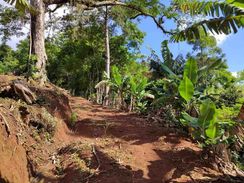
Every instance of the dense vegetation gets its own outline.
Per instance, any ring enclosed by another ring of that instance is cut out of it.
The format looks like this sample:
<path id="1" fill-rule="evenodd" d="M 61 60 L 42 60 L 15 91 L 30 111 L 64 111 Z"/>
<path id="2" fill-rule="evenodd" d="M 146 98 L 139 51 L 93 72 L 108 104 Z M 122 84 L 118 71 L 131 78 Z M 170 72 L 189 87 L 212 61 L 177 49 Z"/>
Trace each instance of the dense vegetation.
<path id="1" fill-rule="evenodd" d="M 163 120 L 159 120 L 161 124 L 181 129 L 189 135 L 203 147 L 213 149 L 219 144 L 228 144 L 230 148 L 238 137 L 231 135 L 231 130 L 242 123 L 236 118 L 244 101 L 244 71 L 240 71 L 236 78 L 229 72 L 224 53 L 217 45 L 215 38 L 209 34 L 209 31 L 228 34 L 232 31 L 237 32 L 238 28 L 243 27 L 244 12 L 241 8 L 243 4 L 228 4 L 224 2 L 173 1 L 169 6 L 163 5 L 157 1 L 139 1 L 133 0 L 126 5 L 118 6 L 109 5 L 109 40 L 111 63 L 111 77 L 108 77 L 106 68 L 107 50 L 105 44 L 104 21 L 106 12 L 103 7 L 99 7 L 92 11 L 85 11 L 81 5 L 71 4 L 66 9 L 70 12 L 62 16 L 56 16 L 48 9 L 50 17 L 46 25 L 47 35 L 45 42 L 45 47 L 48 60 L 46 68 L 48 80 L 53 83 L 68 90 L 72 93 L 111 107 L 140 113 L 144 115 L 154 116 L 158 115 Z M 28 22 L 30 18 L 28 13 L 20 13 L 14 9 L 0 6 L 0 17 L 2 41 L 0 47 L 0 74 L 6 74 L 11 73 L 35 79 L 40 78 L 36 74 L 36 64 L 39 58 L 35 53 L 30 54 L 30 34 L 18 44 L 16 50 L 7 45 L 7 41 L 12 35 L 21 34 L 20 26 Z M 145 34 L 138 29 L 139 16 L 146 16 L 151 18 L 162 31 L 162 35 L 165 34 L 169 35 L 169 40 L 162 41 L 161 55 L 157 55 L 152 49 L 152 54 L 145 57 L 140 54 L 139 49 Z M 170 41 L 181 41 L 185 40 L 194 49 L 186 55 L 173 55 L 169 48 Z M 243 169 L 243 153 L 244 147 L 242 142 L 242 147 L 238 150 L 232 149 L 232 159 Z M 175 25 L 175 29 L 166 31 L 163 22 L 171 19 Z M 197 20 L 199 14 L 214 18 Z M 191 17 L 189 22 L 183 23 L 182 15 L 186 19 Z M 97 5 L 91 3 L 91 8 Z M 188 27 L 183 30 L 184 24 Z M 105 92 L 109 87 L 109 93 Z M 19 7 L 23 8 L 20 2 Z M 89 5 L 85 4 L 88 10 Z"/>

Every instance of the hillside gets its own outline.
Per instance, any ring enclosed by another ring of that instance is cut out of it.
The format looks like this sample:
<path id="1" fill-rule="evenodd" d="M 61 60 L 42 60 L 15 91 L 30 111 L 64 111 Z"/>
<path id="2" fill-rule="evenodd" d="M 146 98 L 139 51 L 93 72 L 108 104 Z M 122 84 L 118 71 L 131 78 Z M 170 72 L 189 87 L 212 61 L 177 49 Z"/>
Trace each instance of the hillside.
<path id="1" fill-rule="evenodd" d="M 160 127 L 156 124 L 133 113 L 126 113 L 96 105 L 80 97 L 72 97 L 64 90 L 50 84 L 40 88 L 35 82 L 27 82 L 22 78 L 0 75 L 0 120 L 2 124 L 0 128 L 0 156 L 1 160 L 0 169 L 0 182 L 26 183 L 31 182 L 62 182 L 67 183 L 71 182 L 86 183 L 149 183 L 172 182 L 242 182 L 244 178 L 223 175 L 219 170 L 217 165 L 208 154 L 202 152 L 201 148 L 183 133 L 173 128 Z M 27 89 L 30 91 L 34 98 L 29 103 L 25 96 Z M 17 83 L 26 88 L 22 92 L 16 90 Z"/>

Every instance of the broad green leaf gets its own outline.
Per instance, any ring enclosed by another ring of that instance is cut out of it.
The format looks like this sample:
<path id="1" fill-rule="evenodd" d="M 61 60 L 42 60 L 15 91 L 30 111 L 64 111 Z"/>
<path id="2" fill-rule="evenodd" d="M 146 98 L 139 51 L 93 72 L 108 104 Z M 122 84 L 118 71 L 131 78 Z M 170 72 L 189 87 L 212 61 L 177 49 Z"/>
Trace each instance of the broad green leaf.
<path id="1" fill-rule="evenodd" d="M 210 122 L 215 122 L 216 118 L 216 107 L 214 103 L 209 99 L 205 100 L 201 105 L 200 108 L 200 112 L 199 121 L 203 129 L 204 128 L 205 128 L 210 125 Z"/>
<path id="2" fill-rule="evenodd" d="M 183 98 L 188 102 L 190 101 L 194 93 L 194 88 L 193 84 L 190 79 L 186 76 L 184 76 L 183 80 L 181 80 L 178 90 L 182 98 Z"/>
<path id="3" fill-rule="evenodd" d="M 195 59 L 191 58 L 189 58 L 186 63 L 185 67 L 184 68 L 184 76 L 186 76 L 191 80 L 193 84 L 195 84 L 197 80 L 197 69 L 198 71 L 197 61 Z"/>
<path id="4" fill-rule="evenodd" d="M 198 118 L 193 117 L 188 114 L 189 113 L 183 112 L 185 113 L 182 113 L 183 118 L 187 121 L 187 125 L 195 128 L 199 127 Z"/>
<path id="5" fill-rule="evenodd" d="M 162 69 L 168 73 L 168 74 L 173 76 L 177 76 L 169 67 L 164 64 L 161 64 Z"/>
<path id="6" fill-rule="evenodd" d="M 217 132 L 217 130 L 216 123 L 210 125 L 209 126 L 205 131 L 205 132 L 207 136 L 208 137 L 212 139 L 216 138 Z"/>

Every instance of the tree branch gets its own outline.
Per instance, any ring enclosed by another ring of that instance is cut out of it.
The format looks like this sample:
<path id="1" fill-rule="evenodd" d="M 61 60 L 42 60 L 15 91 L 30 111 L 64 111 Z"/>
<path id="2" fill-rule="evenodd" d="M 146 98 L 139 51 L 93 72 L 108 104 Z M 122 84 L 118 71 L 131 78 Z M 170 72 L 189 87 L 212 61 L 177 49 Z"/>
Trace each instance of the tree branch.
<path id="1" fill-rule="evenodd" d="M 161 29 L 164 34 L 168 34 L 173 35 L 173 33 L 164 29 L 164 28 L 154 16 L 142 10 L 141 8 L 134 5 L 125 3 L 120 1 L 112 0 L 98 1 L 100 2 L 95 1 L 83 0 L 75 0 L 77 1 L 71 0 L 45 0 L 45 3 L 49 4 L 47 5 L 56 4 L 64 4 L 69 2 L 71 3 L 75 3 L 84 5 L 84 10 L 89 10 L 92 8 L 96 8 L 106 6 L 120 6 L 137 11 L 140 13 L 136 16 L 134 17 L 142 16 L 146 16 L 152 18 L 155 23 L 159 29 Z"/>
<path id="2" fill-rule="evenodd" d="M 131 4 L 127 4 L 122 2 L 116 1 L 104 1 L 100 2 L 97 2 L 93 4 L 88 4 L 91 6 L 89 7 L 94 7 L 94 8 L 98 7 L 107 6 L 123 6 L 123 7 L 138 11 L 140 13 L 134 17 L 143 16 L 147 16 L 153 19 L 153 20 L 159 29 L 161 29 L 164 34 L 168 34 L 173 35 L 173 33 L 164 29 L 164 28 L 154 16 L 148 13 L 143 11 L 141 8 Z"/>

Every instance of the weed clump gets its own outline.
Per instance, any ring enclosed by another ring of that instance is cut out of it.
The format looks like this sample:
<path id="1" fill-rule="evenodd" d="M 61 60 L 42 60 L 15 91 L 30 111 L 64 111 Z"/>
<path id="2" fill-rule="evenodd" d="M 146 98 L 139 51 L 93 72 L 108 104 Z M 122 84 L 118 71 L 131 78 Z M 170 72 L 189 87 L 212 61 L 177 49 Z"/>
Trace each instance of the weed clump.
<path id="1" fill-rule="evenodd" d="M 72 112 L 70 120 L 70 123 L 71 127 L 74 127 L 77 121 L 77 114 L 74 112 Z"/>

